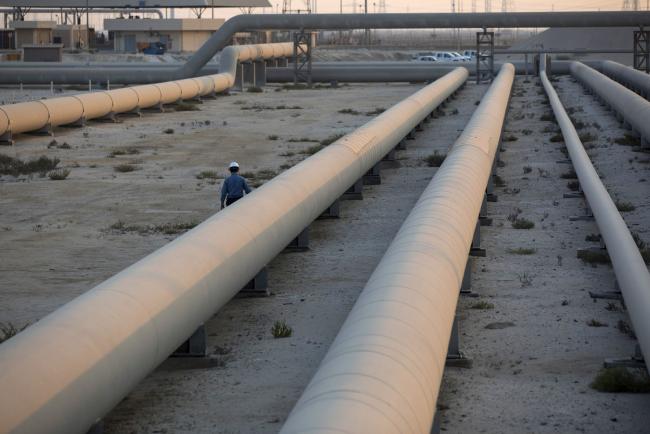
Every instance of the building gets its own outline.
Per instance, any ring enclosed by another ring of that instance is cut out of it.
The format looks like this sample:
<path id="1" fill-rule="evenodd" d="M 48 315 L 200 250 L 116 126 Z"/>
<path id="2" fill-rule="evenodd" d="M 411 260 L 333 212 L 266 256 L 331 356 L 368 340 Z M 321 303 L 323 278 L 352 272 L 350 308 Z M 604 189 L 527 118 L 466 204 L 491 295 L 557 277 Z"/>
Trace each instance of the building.
<path id="1" fill-rule="evenodd" d="M 11 23 L 15 33 L 15 48 L 19 49 L 26 45 L 40 45 L 51 44 L 53 41 L 53 31 L 56 26 L 56 23 L 52 21 L 14 21 Z"/>
<path id="2" fill-rule="evenodd" d="M 241 7 L 272 7 L 268 0 L 0 0 L 0 7 L 25 8 L 32 12 L 39 12 L 33 8 L 86 8 L 87 6 L 91 9 L 96 8 L 153 8 L 157 9 L 164 8 L 218 8 Z"/>
<path id="3" fill-rule="evenodd" d="M 105 19 L 104 28 L 109 32 L 114 42 L 114 50 L 120 52 L 139 52 L 154 42 L 162 42 L 170 52 L 185 52 L 198 50 L 206 41 L 225 21 L 224 19 Z"/>
<path id="4" fill-rule="evenodd" d="M 65 49 L 80 48 L 88 48 L 88 41 L 93 39 L 94 35 L 94 29 L 89 29 L 91 34 L 89 39 L 88 28 L 84 25 L 61 24 L 56 26 L 53 31 L 53 42 L 55 43 L 62 44 Z"/>

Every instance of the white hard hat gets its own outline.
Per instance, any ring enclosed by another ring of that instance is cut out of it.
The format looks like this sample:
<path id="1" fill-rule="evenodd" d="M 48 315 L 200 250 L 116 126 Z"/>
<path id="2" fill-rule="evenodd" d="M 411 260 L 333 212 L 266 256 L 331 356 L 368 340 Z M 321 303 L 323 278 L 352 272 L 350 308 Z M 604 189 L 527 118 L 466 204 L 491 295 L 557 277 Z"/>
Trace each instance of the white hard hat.
<path id="1" fill-rule="evenodd" d="M 236 162 L 234 161 L 230 163 L 229 168 L 239 168 L 239 164 Z"/>

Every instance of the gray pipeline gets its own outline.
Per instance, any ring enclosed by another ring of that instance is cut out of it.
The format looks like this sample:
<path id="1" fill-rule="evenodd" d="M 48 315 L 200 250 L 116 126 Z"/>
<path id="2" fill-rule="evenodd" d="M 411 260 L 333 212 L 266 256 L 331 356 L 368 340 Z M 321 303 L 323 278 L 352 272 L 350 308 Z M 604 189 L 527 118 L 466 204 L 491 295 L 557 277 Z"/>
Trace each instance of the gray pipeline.
<path id="1" fill-rule="evenodd" d="M 282 15 L 248 14 L 236 16 L 223 24 L 184 65 L 174 69 L 158 66 L 145 67 L 141 65 L 111 68 L 79 65 L 70 70 L 49 69 L 41 70 L 33 68 L 0 69 L 0 83 L 48 84 L 52 82 L 63 84 L 97 83 L 132 84 L 168 81 L 197 76 L 202 68 L 222 49 L 229 44 L 233 34 L 244 31 L 308 29 L 313 30 L 351 29 L 418 29 L 441 28 L 509 28 L 562 27 L 636 27 L 650 25 L 650 12 L 533 12 L 511 13 L 465 13 L 461 14 L 439 13 L 409 14 L 316 14 L 306 15 L 292 14 Z"/>
<path id="2" fill-rule="evenodd" d="M 312 82 L 326 83 L 335 81 L 342 82 L 424 82 L 434 80 L 441 77 L 458 66 L 466 67 L 471 75 L 475 76 L 475 66 L 474 62 L 448 64 L 440 65 L 420 64 L 412 62 L 315 62 L 312 68 Z M 33 81 L 29 84 L 70 84 L 65 79 L 72 68 L 54 67 L 40 75 L 38 80 Z M 291 65 L 287 68 L 268 67 L 267 72 L 267 81 L 271 83 L 284 83 L 293 82 L 293 69 Z M 232 65 L 224 60 L 230 58 L 222 53 L 222 65 L 210 63 L 200 70 L 197 76 L 211 75 L 224 72 L 232 72 Z M 30 68 L 11 68 L 12 74 L 5 74 L 5 67 L 0 66 L 0 75 L 3 79 L 4 84 L 28 84 L 19 79 L 24 72 L 28 72 Z M 552 66 L 552 74 L 565 75 L 569 74 L 571 61 L 553 61 Z M 526 62 L 510 62 L 516 67 L 516 74 L 521 75 L 526 74 Z M 584 63 L 598 70 L 602 67 L 602 61 L 585 61 Z M 536 72 L 532 59 L 528 64 L 528 74 L 533 76 Z M 172 64 L 157 68 L 171 73 L 174 68 L 178 66 Z M 142 82 L 154 82 L 155 75 L 150 75 Z M 495 71 L 499 70 L 501 63 L 497 62 L 495 66 Z M 93 81 L 93 87 L 100 84 L 106 84 Z M 143 72 L 148 72 L 150 68 L 142 68 Z M 81 81 L 78 83 L 87 84 L 88 82 Z M 111 85 L 118 84 L 110 80 Z M 105 71 L 105 67 L 97 69 Z"/>

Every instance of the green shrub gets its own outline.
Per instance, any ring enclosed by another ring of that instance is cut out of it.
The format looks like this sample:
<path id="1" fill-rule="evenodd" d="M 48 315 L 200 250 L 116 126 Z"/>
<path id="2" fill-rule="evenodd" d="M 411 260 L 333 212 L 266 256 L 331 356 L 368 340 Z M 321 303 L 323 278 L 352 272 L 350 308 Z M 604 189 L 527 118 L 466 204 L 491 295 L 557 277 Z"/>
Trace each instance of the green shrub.
<path id="1" fill-rule="evenodd" d="M 577 258 L 588 264 L 593 264 L 591 265 L 600 264 L 609 264 L 611 261 L 606 251 L 588 250 L 577 250 Z"/>
<path id="2" fill-rule="evenodd" d="M 271 329 L 271 332 L 274 338 L 289 338 L 292 334 L 292 328 L 285 323 L 285 321 L 276 321 Z"/>
<path id="3" fill-rule="evenodd" d="M 516 217 L 512 223 L 512 227 L 515 229 L 530 229 L 534 228 L 535 224 L 535 223 L 531 221 L 524 218 L 522 218 Z"/>
<path id="4" fill-rule="evenodd" d="M 624 136 L 619 138 L 616 138 L 614 141 L 615 143 L 626 146 L 640 146 L 641 144 L 641 138 L 631 134 L 624 134 Z"/>
<path id="5" fill-rule="evenodd" d="M 54 170 L 61 161 L 57 158 L 51 158 L 43 156 L 27 161 L 23 161 L 17 158 L 1 154 L 0 155 L 0 175 L 6 175 L 17 176 L 23 174 L 40 173 L 43 177 L 48 172 Z"/>
<path id="6" fill-rule="evenodd" d="M 343 137 L 344 137 L 345 134 L 334 134 L 324 139 L 319 142 L 323 147 L 328 146 Z"/>
<path id="7" fill-rule="evenodd" d="M 131 164 L 125 163 L 114 166 L 114 171 L 121 173 L 125 173 L 132 172 L 136 170 L 137 170 L 137 166 Z"/>
<path id="8" fill-rule="evenodd" d="M 487 310 L 494 309 L 494 304 L 488 302 L 484 300 L 483 300 L 473 303 L 470 307 L 471 309 L 480 310 Z"/>
<path id="9" fill-rule="evenodd" d="M 536 253 L 538 249 L 532 248 L 517 248 L 515 249 L 508 249 L 507 252 L 511 254 L 522 255 L 532 255 Z"/>
<path id="10" fill-rule="evenodd" d="M 589 386 L 597 391 L 609 393 L 650 393 L 650 377 L 645 370 L 638 369 L 633 371 L 623 367 L 616 367 L 612 368 L 605 368 L 600 371 L 594 380 Z"/>
<path id="11" fill-rule="evenodd" d="M 381 114 L 386 111 L 386 109 L 382 107 L 378 107 L 373 110 L 366 113 L 367 116 L 375 116 Z"/>
<path id="12" fill-rule="evenodd" d="M 184 102 L 179 102 L 181 103 L 177 103 L 174 107 L 174 110 L 178 112 L 191 111 L 198 111 L 200 110 L 197 104 L 190 103 Z"/>
<path id="13" fill-rule="evenodd" d="M 197 173 L 196 178 L 201 180 L 204 179 L 219 179 L 224 178 L 216 171 L 211 170 L 207 170 L 205 171 L 201 171 L 198 175 Z"/>
<path id="14" fill-rule="evenodd" d="M 446 154 L 439 154 L 438 151 L 434 151 L 434 153 L 428 156 L 424 159 L 428 166 L 431 167 L 440 167 L 446 158 Z"/>
<path id="15" fill-rule="evenodd" d="M 53 170 L 48 173 L 48 177 L 52 180 L 65 180 L 68 176 L 70 174 L 70 170 L 68 169 L 57 169 Z"/>
<path id="16" fill-rule="evenodd" d="M 633 204 L 629 202 L 621 201 L 617 200 L 615 203 L 617 208 L 619 212 L 630 212 L 635 210 L 637 208 Z"/>

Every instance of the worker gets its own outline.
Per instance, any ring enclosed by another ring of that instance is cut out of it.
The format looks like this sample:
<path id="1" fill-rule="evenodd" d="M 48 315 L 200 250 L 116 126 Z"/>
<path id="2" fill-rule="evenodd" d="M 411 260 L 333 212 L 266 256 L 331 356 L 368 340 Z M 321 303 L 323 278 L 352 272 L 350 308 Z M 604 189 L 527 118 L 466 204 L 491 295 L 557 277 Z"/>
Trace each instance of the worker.
<path id="1" fill-rule="evenodd" d="M 247 184 L 246 180 L 238 174 L 239 170 L 239 163 L 232 161 L 229 166 L 229 170 L 232 174 L 224 181 L 221 192 L 221 209 L 232 204 L 243 197 L 244 193 L 248 194 L 252 191 Z"/>

